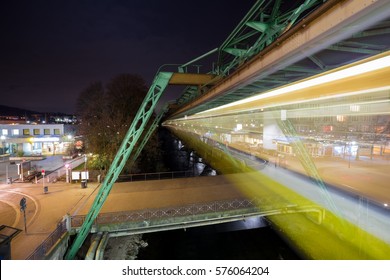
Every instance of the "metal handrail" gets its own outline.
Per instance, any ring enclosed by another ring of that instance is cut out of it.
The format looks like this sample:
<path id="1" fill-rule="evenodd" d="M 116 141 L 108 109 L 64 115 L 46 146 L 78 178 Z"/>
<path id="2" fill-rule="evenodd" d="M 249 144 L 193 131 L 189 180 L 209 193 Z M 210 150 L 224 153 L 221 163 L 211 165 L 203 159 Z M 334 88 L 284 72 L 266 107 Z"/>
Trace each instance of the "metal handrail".
<path id="1" fill-rule="evenodd" d="M 231 200 L 216 201 L 207 203 L 192 204 L 175 207 L 171 207 L 154 209 L 147 209 L 128 211 L 104 213 L 99 214 L 95 221 L 95 225 L 129 222 L 143 221 L 146 220 L 195 215 L 207 213 L 219 212 L 239 209 L 252 208 L 258 206 L 258 199 L 235 199 Z M 78 228 L 83 223 L 86 216 L 84 215 L 71 216 L 71 228 Z"/>
<path id="2" fill-rule="evenodd" d="M 59 223 L 54 231 L 25 259 L 28 260 L 43 260 L 53 247 L 63 235 L 63 234 L 67 232 L 66 224 L 66 220 L 65 219 Z"/>
<path id="3" fill-rule="evenodd" d="M 193 177 L 194 175 L 195 174 L 191 171 L 171 171 L 167 172 L 147 173 L 132 174 L 124 175 L 119 175 L 117 182 L 130 181 L 139 181 L 156 180 L 171 179 L 178 178 L 182 178 Z"/>

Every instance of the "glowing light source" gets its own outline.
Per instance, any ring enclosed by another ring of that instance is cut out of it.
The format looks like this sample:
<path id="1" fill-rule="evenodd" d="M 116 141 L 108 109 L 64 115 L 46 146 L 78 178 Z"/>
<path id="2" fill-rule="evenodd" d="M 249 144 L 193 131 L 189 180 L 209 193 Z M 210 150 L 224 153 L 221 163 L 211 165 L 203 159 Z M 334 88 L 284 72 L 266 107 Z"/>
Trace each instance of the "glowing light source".
<path id="1" fill-rule="evenodd" d="M 270 97 L 272 97 L 299 90 L 305 89 L 310 87 L 319 85 L 355 76 L 385 68 L 390 66 L 390 55 L 382 57 L 366 62 L 336 71 L 299 82 L 283 87 L 263 93 L 244 99 L 207 110 L 201 113 L 217 110 L 223 109 L 235 106 Z"/>
<path id="2" fill-rule="evenodd" d="M 350 105 L 350 111 L 353 112 L 359 112 L 360 110 L 360 105 Z"/>
<path id="3" fill-rule="evenodd" d="M 47 137 L 43 138 L 31 138 L 32 142 L 57 142 L 59 141 L 59 137 Z"/>

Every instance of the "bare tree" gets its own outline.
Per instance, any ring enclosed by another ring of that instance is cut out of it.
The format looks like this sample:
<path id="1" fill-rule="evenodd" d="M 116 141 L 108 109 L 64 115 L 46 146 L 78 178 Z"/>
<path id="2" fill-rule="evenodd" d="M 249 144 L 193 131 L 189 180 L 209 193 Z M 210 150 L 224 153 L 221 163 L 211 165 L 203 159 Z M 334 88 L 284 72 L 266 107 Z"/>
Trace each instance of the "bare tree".
<path id="1" fill-rule="evenodd" d="M 94 83 L 81 92 L 77 101 L 77 113 L 81 120 L 80 128 L 80 134 L 84 137 L 87 151 L 96 155 L 92 161 L 99 169 L 107 169 L 115 156 L 123 139 L 131 124 L 147 92 L 147 88 L 143 79 L 137 75 L 125 74 L 121 74 L 110 81 L 105 88 L 101 83 Z M 153 155 L 145 153 L 148 158 L 154 158 L 154 155 L 158 152 L 156 148 L 156 137 L 151 137 L 152 145 Z M 125 171 L 130 171 L 125 166 Z"/>

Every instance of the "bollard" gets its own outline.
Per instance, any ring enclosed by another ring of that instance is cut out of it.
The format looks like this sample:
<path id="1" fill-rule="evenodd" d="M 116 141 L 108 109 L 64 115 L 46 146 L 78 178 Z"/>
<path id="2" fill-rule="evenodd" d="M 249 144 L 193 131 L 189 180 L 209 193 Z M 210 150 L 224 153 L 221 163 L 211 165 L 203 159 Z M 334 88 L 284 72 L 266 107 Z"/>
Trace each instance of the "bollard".
<path id="1" fill-rule="evenodd" d="M 44 194 L 47 194 L 48 192 L 48 186 L 44 186 Z"/>
<path id="2" fill-rule="evenodd" d="M 81 183 L 81 188 L 87 188 L 87 180 L 82 180 Z"/>

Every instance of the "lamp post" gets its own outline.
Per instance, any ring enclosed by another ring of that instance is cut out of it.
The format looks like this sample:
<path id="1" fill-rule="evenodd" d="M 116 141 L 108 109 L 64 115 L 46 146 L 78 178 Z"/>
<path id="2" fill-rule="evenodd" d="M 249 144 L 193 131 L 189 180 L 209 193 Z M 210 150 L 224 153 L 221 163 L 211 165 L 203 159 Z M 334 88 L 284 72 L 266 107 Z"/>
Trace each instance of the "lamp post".
<path id="1" fill-rule="evenodd" d="M 43 169 L 42 168 L 41 173 L 43 177 L 42 178 L 42 182 L 44 194 L 46 194 L 48 192 L 48 188 L 49 187 L 45 186 L 45 170 Z"/>
<path id="2" fill-rule="evenodd" d="M 70 168 L 69 169 L 70 165 L 68 164 L 69 163 L 65 164 L 66 179 L 66 183 L 70 183 L 70 178 L 69 174 Z"/>
<path id="3" fill-rule="evenodd" d="M 5 180 L 8 184 L 8 177 L 9 179 L 8 174 L 8 163 L 6 163 L 5 167 L 6 165 L 6 176 Z"/>

